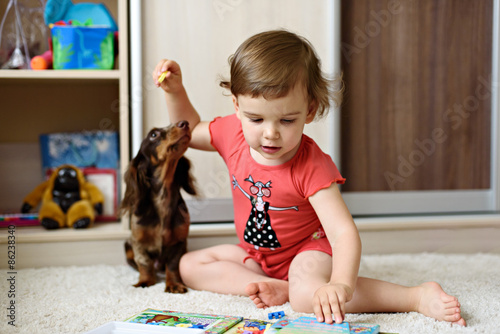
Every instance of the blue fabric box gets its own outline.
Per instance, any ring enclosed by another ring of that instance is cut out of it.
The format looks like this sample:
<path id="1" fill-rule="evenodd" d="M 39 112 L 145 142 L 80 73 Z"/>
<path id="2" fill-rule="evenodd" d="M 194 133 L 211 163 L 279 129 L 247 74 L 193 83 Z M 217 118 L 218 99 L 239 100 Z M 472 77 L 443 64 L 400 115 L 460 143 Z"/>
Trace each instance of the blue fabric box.
<path id="1" fill-rule="evenodd" d="M 64 164 L 71 164 L 80 167 L 110 168 L 119 169 L 119 146 L 118 133 L 111 131 L 88 131 L 90 132 L 67 133 L 56 133 L 39 135 L 43 169 L 56 168 Z"/>
<path id="2" fill-rule="evenodd" d="M 54 69 L 112 69 L 114 66 L 114 33 L 113 28 L 92 26 L 84 26 L 55 25 L 51 29 L 53 52 L 53 65 Z"/>

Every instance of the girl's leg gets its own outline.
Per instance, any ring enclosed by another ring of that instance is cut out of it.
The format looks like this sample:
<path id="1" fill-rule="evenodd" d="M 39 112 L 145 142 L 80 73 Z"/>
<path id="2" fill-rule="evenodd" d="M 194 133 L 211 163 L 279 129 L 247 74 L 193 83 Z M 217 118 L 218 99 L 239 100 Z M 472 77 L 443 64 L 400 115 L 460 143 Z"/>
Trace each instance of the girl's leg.
<path id="1" fill-rule="evenodd" d="M 465 321 L 460 314 L 460 305 L 456 298 L 445 293 L 439 284 L 432 282 L 428 282 L 415 287 L 407 287 L 379 280 L 359 277 L 357 283 L 353 298 L 350 302 L 346 303 L 346 312 L 351 313 L 394 312 L 408 312 L 415 311 L 441 321 L 447 321 L 465 325 Z M 327 254 L 316 251 L 307 251 L 297 255 L 292 262 L 289 273 L 290 295 L 290 302 L 293 309 L 300 312 L 313 312 L 312 302 L 314 294 L 319 287 L 329 283 L 332 265 L 332 258 Z M 332 322 L 331 315 L 325 315 L 325 321 Z"/>
<path id="2" fill-rule="evenodd" d="M 219 293 L 250 296 L 257 304 L 258 302 L 253 295 L 246 292 L 247 285 L 259 282 L 280 282 L 283 287 L 280 293 L 276 292 L 273 301 L 279 305 L 285 303 L 288 299 L 288 283 L 270 278 L 263 272 L 259 264 L 251 259 L 244 260 L 248 255 L 243 249 L 235 245 L 220 245 L 205 249 L 189 252 L 182 257 L 180 263 L 180 272 L 184 283 L 189 287 L 198 290 L 205 290 Z"/>
<path id="3" fill-rule="evenodd" d="M 435 282 L 427 282 L 417 286 L 412 287 L 408 287 L 373 279 L 359 277 L 353 299 L 346 306 L 347 312 L 353 313 L 376 312 L 418 312 L 426 316 L 434 318 L 438 320 L 452 322 L 463 326 L 467 325 L 461 315 L 460 305 L 456 297 L 446 294 L 440 285 Z"/>

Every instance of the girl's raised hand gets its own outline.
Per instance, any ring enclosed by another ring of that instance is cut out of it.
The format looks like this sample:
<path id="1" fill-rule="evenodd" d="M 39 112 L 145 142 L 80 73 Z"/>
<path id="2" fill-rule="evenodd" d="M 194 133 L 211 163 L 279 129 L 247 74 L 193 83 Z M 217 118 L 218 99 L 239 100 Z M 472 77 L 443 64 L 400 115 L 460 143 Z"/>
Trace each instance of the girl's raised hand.
<path id="1" fill-rule="evenodd" d="M 154 83 L 157 87 L 161 87 L 165 92 L 170 93 L 174 93 L 180 88 L 182 88 L 182 77 L 180 67 L 175 61 L 166 59 L 162 59 L 155 67 L 152 74 L 153 79 Z"/>

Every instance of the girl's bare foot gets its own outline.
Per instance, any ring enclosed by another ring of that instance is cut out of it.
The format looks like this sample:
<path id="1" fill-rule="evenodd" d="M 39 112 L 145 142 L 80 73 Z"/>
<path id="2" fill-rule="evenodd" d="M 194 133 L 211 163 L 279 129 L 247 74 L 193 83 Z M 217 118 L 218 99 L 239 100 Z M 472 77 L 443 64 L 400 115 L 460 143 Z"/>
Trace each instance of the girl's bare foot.
<path id="1" fill-rule="evenodd" d="M 249 297 L 254 303 L 258 308 L 268 308 L 266 307 L 281 305 L 285 303 L 289 300 L 288 289 L 288 281 L 272 280 L 274 281 L 267 281 L 261 282 L 251 283 L 246 286 L 245 291 Z"/>
<path id="2" fill-rule="evenodd" d="M 435 282 L 426 282 L 414 288 L 418 290 L 419 297 L 417 300 L 416 311 L 426 316 L 434 318 L 440 321 L 448 321 L 462 326 L 466 326 L 466 322 L 461 316 L 460 304 L 456 297 L 446 294 L 440 285 Z"/>

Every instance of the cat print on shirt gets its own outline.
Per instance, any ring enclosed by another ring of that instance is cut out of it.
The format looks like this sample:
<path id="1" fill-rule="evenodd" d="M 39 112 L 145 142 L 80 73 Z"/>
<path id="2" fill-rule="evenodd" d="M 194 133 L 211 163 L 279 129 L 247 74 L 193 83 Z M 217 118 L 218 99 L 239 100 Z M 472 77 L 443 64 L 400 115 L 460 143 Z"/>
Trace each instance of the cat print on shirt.
<path id="1" fill-rule="evenodd" d="M 251 175 L 244 180 L 252 184 L 249 188 L 251 195 L 246 192 L 239 184 L 234 175 L 233 176 L 233 189 L 238 188 L 251 202 L 252 208 L 246 226 L 244 233 L 244 240 L 253 245 L 257 249 L 261 247 L 268 248 L 272 250 L 281 247 L 281 245 L 271 225 L 271 222 L 268 210 L 277 210 L 279 211 L 292 209 L 298 211 L 298 207 L 296 206 L 281 208 L 271 206 L 269 202 L 265 201 L 264 198 L 271 198 L 271 180 L 264 184 L 262 181 L 254 181 Z"/>

